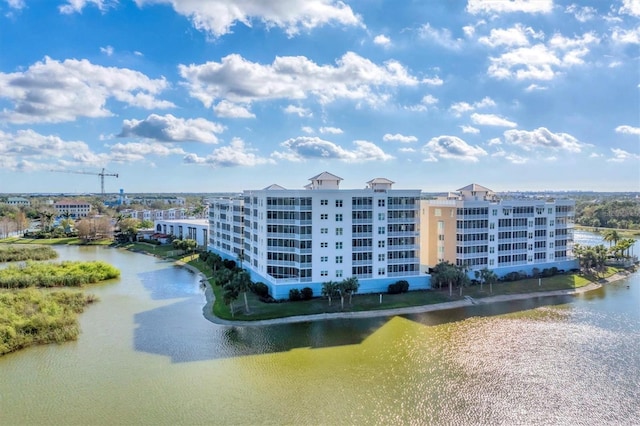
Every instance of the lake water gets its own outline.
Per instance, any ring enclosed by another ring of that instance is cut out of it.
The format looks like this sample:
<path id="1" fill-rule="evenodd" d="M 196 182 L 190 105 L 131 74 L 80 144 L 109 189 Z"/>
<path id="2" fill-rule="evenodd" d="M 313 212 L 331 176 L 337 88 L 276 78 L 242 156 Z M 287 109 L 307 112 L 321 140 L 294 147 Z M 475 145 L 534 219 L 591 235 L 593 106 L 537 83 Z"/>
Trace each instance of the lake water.
<path id="1" fill-rule="evenodd" d="M 0 424 L 225 424 L 507 424 L 638 424 L 640 420 L 640 274 L 577 297 L 541 298 L 400 317 L 317 322 L 257 327 L 231 327 L 212 324 L 201 315 L 205 300 L 197 275 L 153 257 L 100 247 L 59 247 L 61 259 L 102 259 L 122 269 L 122 278 L 89 289 L 101 299 L 80 315 L 82 334 L 77 342 L 31 348 L 0 358 Z M 576 240 L 582 243 L 597 236 L 576 232 Z"/>

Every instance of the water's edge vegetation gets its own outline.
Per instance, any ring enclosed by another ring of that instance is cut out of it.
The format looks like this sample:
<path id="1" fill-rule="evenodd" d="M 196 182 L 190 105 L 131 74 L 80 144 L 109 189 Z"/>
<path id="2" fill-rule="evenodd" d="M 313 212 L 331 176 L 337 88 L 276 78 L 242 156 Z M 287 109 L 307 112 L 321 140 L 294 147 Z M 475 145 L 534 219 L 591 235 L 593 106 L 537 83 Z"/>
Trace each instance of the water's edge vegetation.
<path id="1" fill-rule="evenodd" d="M 0 263 L 5 262 L 11 262 L 31 260 L 48 260 L 56 258 L 58 255 L 56 251 L 52 248 L 47 246 L 31 246 L 10 244 L 0 246 Z"/>
<path id="2" fill-rule="evenodd" d="M 77 339 L 80 332 L 77 316 L 87 305 L 99 300 L 93 295 L 71 290 L 49 290 L 53 287 L 78 287 L 119 277 L 121 271 L 103 261 L 46 263 L 27 260 L 24 265 L 12 265 L 0 270 L 0 356 L 26 347 L 39 344 L 60 343 Z"/>

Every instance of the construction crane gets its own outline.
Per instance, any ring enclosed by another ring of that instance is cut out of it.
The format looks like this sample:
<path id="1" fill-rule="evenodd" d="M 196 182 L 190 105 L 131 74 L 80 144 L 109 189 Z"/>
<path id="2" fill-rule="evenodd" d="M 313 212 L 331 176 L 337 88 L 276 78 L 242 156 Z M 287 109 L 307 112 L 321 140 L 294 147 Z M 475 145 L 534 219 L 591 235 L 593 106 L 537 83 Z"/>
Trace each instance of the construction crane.
<path id="1" fill-rule="evenodd" d="M 95 172 L 80 171 L 68 170 L 49 170 L 55 172 L 71 173 L 80 174 L 95 175 L 100 176 L 101 182 L 101 194 L 104 198 L 105 193 L 104 180 L 105 176 L 113 177 L 118 178 L 118 173 L 107 173 L 103 167 L 101 171 L 97 173 Z"/>

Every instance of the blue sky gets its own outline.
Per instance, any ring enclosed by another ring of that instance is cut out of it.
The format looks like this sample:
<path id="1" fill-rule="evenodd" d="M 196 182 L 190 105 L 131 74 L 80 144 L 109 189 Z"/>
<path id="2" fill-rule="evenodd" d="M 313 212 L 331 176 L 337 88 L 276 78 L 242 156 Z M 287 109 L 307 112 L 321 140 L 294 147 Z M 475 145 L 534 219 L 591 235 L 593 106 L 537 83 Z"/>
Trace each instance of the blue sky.
<path id="1" fill-rule="evenodd" d="M 497 191 L 549 190 L 640 191 L 640 0 L 592 1 L 534 0 L 450 0 L 446 1 L 352 0 L 233 0 L 78 0 L 56 1 L 0 0 L 0 193 L 45 192 L 99 192 L 99 177 L 51 170 L 97 172 L 104 168 L 120 177 L 106 179 L 106 192 L 221 192 L 263 188 L 274 183 L 293 189 L 302 189 L 310 177 L 325 170 L 344 178 L 343 188 L 361 188 L 370 178 L 385 177 L 397 182 L 395 187 L 447 192 L 475 182 Z"/>

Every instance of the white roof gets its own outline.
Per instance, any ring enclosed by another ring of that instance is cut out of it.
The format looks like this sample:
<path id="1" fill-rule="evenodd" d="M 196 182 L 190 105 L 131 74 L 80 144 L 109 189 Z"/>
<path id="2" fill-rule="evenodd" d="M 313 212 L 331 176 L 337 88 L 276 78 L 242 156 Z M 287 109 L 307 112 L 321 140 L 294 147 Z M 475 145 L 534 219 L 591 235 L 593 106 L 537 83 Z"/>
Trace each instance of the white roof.
<path id="1" fill-rule="evenodd" d="M 342 181 L 343 179 L 337 176 L 325 171 L 313 177 L 309 178 L 309 180 L 314 180 L 333 181 Z"/>

